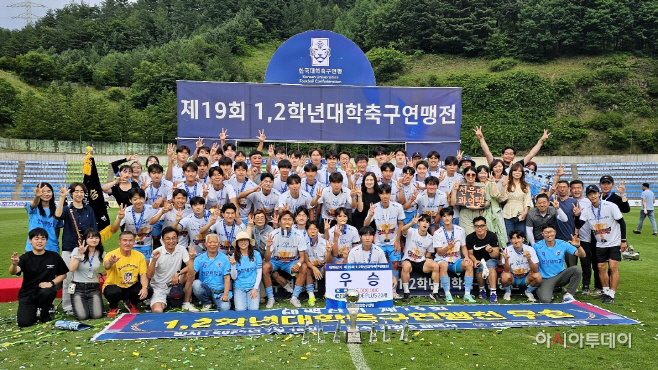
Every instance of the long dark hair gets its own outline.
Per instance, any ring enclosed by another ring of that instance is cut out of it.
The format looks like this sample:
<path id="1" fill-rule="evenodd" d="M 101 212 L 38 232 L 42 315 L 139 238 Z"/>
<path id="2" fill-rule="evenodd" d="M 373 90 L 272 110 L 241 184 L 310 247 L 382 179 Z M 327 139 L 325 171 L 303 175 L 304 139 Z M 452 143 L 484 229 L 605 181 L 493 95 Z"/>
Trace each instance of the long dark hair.
<path id="1" fill-rule="evenodd" d="M 362 197 L 367 191 L 367 189 L 365 183 L 365 179 L 370 176 L 373 177 L 374 183 L 374 188 L 373 186 L 374 194 L 379 194 L 379 183 L 376 175 L 372 172 L 367 172 L 364 176 L 361 185 Z"/>
<path id="2" fill-rule="evenodd" d="M 529 189 L 529 186 L 525 180 L 525 172 L 522 164 L 517 162 L 513 164 L 510 168 L 508 172 L 509 180 L 507 187 L 507 191 L 510 192 L 514 191 L 515 187 L 512 175 L 512 171 L 521 171 L 521 176 L 519 180 L 521 189 L 524 193 L 528 193 Z"/>
<path id="3" fill-rule="evenodd" d="M 49 203 L 48 207 L 50 211 L 50 217 L 55 217 L 56 206 L 55 201 L 55 194 L 53 188 L 51 184 L 46 182 L 42 182 L 44 183 L 41 183 L 42 188 L 46 187 L 50 189 L 52 193 L 52 197 Z M 42 217 L 46 217 L 46 213 L 44 208 L 43 208 L 41 200 L 40 200 L 37 205 L 39 213 Z"/>
<path id="4" fill-rule="evenodd" d="M 248 248 L 248 252 L 249 260 L 253 262 L 254 260 L 254 249 L 251 243 L 251 240 L 247 239 L 246 239 L 249 243 Z M 239 243 L 238 245 L 239 241 L 240 240 L 236 241 L 236 248 L 238 252 L 239 253 L 234 253 L 234 258 L 239 265 L 242 255 L 241 251 L 240 253 Z"/>
<path id="5" fill-rule="evenodd" d="M 95 247 L 95 249 L 98 253 L 99 257 L 99 261 L 102 262 L 103 258 L 102 257 L 104 253 L 104 249 L 101 236 L 98 230 L 94 228 L 88 228 L 83 232 L 83 236 L 82 240 L 86 242 L 86 238 L 96 236 L 101 240 L 99 240 L 99 244 Z M 87 248 L 84 254 L 83 262 L 84 261 L 88 261 L 89 257 L 89 248 Z"/>

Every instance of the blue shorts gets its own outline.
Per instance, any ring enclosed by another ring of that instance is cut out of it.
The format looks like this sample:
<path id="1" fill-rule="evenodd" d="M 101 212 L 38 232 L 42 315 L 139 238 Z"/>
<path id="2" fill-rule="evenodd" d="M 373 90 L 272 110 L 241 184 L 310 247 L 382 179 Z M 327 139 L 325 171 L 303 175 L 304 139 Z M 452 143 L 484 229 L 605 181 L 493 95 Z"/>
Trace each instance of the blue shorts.
<path id="1" fill-rule="evenodd" d="M 153 237 L 160 236 L 163 228 L 164 222 L 164 220 L 161 220 L 152 226 L 152 235 Z"/>
<path id="2" fill-rule="evenodd" d="M 486 261 L 486 267 L 495 269 L 497 267 L 498 261 L 495 259 L 490 259 Z M 478 268 L 477 269 L 476 273 L 482 273 L 483 269 L 484 269 L 484 265 L 480 264 Z"/>
<path id="3" fill-rule="evenodd" d="M 526 276 L 520 277 L 514 277 L 512 282 L 512 286 L 518 287 L 523 286 L 527 286 L 527 284 L 526 280 L 528 276 L 528 274 L 524 275 Z"/>
<path id="4" fill-rule="evenodd" d="M 404 214 L 405 214 L 405 218 L 404 223 L 405 225 L 410 223 L 416 214 L 416 211 L 414 211 L 408 212 L 410 211 L 405 211 Z"/>
<path id="5" fill-rule="evenodd" d="M 402 256 L 402 252 L 396 252 L 394 246 L 392 245 L 380 245 L 379 247 L 384 251 L 389 262 L 397 262 L 401 261 Z"/>
<path id="6" fill-rule="evenodd" d="M 151 256 L 152 250 L 152 246 L 139 246 L 135 245 L 133 248 L 134 250 L 139 252 L 143 254 L 145 257 L 146 261 L 149 261 Z"/>
<path id="7" fill-rule="evenodd" d="M 273 265 L 272 271 L 282 270 L 292 275 L 297 273 L 291 271 L 292 266 L 298 262 L 299 261 L 298 259 L 293 261 L 288 262 L 284 262 L 273 259 L 271 259 L 272 267 Z"/>
<path id="8" fill-rule="evenodd" d="M 455 274 L 461 274 L 463 271 L 461 267 L 461 265 L 463 261 L 463 259 L 458 259 L 454 262 L 450 263 L 448 263 L 448 272 L 451 272 Z"/>

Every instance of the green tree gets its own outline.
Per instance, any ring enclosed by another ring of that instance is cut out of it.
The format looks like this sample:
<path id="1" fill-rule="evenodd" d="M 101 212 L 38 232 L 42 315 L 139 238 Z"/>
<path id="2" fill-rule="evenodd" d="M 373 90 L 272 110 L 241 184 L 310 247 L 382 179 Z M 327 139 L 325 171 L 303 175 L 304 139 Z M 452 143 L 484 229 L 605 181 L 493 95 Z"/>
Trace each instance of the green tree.
<path id="1" fill-rule="evenodd" d="M 50 81 L 54 80 L 57 75 L 57 65 L 49 55 L 43 53 L 33 52 L 28 52 L 28 53 L 17 58 L 18 70 L 19 75 L 27 82 L 32 83 Z"/>
<path id="2" fill-rule="evenodd" d="M 13 125 L 13 119 L 16 112 L 20 107 L 19 91 L 15 88 L 4 78 L 0 78 L 0 132 L 5 132 L 5 130 Z"/>

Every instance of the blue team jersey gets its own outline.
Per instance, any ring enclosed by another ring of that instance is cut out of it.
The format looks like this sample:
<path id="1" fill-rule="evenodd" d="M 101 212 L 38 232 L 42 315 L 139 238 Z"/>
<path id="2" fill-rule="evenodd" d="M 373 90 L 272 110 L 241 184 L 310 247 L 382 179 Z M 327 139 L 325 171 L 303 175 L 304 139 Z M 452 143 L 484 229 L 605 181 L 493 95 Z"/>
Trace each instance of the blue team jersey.
<path id="1" fill-rule="evenodd" d="M 38 207 L 32 208 L 29 202 L 25 205 L 28 215 L 28 232 L 39 227 L 45 229 L 48 234 L 48 238 L 45 249 L 60 254 L 59 241 L 55 230 L 63 227 L 63 221 L 56 218 L 50 214 L 50 208 L 44 208 L 46 216 L 45 217 L 40 214 Z M 25 250 L 29 251 L 33 250 L 28 237 L 26 244 Z"/>
<path id="2" fill-rule="evenodd" d="M 223 293 L 224 287 L 224 276 L 229 275 L 231 266 L 228 257 L 222 253 L 218 253 L 216 257 L 212 259 L 208 257 L 207 252 L 197 257 L 194 262 L 194 270 L 199 273 L 199 280 L 206 284 L 216 293 Z"/>
<path id="3" fill-rule="evenodd" d="M 262 269 L 262 259 L 259 253 L 255 252 L 254 255 L 254 261 L 251 261 L 248 256 L 241 256 L 240 262 L 235 265 L 237 273 L 237 278 L 234 282 L 234 287 L 238 289 L 253 289 L 256 281 L 257 275 L 258 270 Z"/>
<path id="4" fill-rule="evenodd" d="M 551 249 L 546 244 L 545 239 L 532 245 L 536 252 L 539 262 L 539 271 L 543 279 L 545 279 L 553 277 L 557 275 L 565 269 L 564 265 L 565 259 L 565 253 L 575 254 L 577 248 L 562 240 L 556 239 L 555 244 Z"/>

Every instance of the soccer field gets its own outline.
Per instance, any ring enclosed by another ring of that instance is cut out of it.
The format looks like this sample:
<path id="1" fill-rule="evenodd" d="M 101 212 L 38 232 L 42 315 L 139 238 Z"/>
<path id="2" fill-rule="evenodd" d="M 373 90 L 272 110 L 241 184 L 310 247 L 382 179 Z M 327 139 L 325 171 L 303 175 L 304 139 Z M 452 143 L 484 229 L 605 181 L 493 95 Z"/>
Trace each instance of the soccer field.
<path id="1" fill-rule="evenodd" d="M 312 338 L 310 344 L 302 345 L 300 335 L 272 335 L 256 337 L 238 337 L 99 342 L 89 342 L 92 336 L 111 321 L 106 319 L 88 321 L 96 327 L 86 331 L 72 332 L 56 329 L 53 322 L 22 330 L 18 329 L 15 322 L 17 303 L 0 303 L 0 369 L 90 367 L 114 369 L 167 369 L 194 368 L 211 369 L 233 367 L 237 369 L 293 368 L 306 369 L 450 369 L 478 368 L 505 369 L 529 366 L 545 369 L 650 369 L 655 367 L 654 354 L 658 348 L 658 289 L 650 280 L 658 262 L 658 254 L 655 250 L 658 238 L 651 235 L 651 226 L 645 222 L 643 235 L 636 235 L 631 232 L 637 225 L 640 208 L 634 208 L 626 217 L 629 243 L 641 254 L 641 261 L 621 261 L 620 266 L 620 283 L 614 304 L 603 306 L 597 298 L 577 294 L 576 298 L 642 322 L 642 325 L 532 328 L 513 328 L 501 330 L 458 330 L 411 332 L 408 342 L 400 342 L 394 332 L 391 343 L 381 343 L 368 344 L 366 334 L 359 351 L 331 342 L 332 334 L 326 333 L 326 344 L 317 344 Z M 0 245 L 0 278 L 9 277 L 10 254 L 15 251 L 23 253 L 27 231 L 27 217 L 24 209 L 1 209 L 2 241 Z M 580 349 L 577 344 L 553 345 L 550 349 L 544 344 L 537 344 L 535 337 L 542 331 L 552 339 L 556 334 L 627 333 L 632 334 L 632 348 L 623 345 L 613 349 L 602 345 Z M 105 243 L 107 251 L 117 248 L 116 235 Z M 411 305 L 432 304 L 428 298 L 413 298 Z M 278 303 L 274 308 L 293 307 L 286 303 Z M 513 297 L 513 303 L 523 303 L 521 297 Z M 112 219 L 117 211 L 111 210 Z"/>

